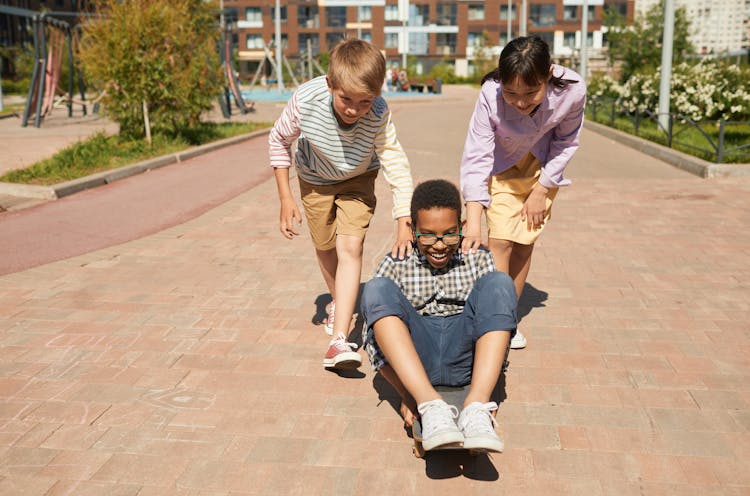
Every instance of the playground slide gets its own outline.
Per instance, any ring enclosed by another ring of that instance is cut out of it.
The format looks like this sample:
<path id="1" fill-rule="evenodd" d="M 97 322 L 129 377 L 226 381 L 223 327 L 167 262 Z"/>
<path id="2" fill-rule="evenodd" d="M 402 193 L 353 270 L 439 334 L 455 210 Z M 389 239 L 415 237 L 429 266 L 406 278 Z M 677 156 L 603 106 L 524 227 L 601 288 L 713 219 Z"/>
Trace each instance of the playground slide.
<path id="1" fill-rule="evenodd" d="M 231 45 L 228 37 L 225 46 L 225 56 L 224 65 L 226 73 L 226 77 L 230 89 L 238 107 L 243 114 L 255 111 L 254 110 L 254 102 L 246 102 L 243 97 L 239 88 L 239 84 L 233 67 L 231 61 Z"/>

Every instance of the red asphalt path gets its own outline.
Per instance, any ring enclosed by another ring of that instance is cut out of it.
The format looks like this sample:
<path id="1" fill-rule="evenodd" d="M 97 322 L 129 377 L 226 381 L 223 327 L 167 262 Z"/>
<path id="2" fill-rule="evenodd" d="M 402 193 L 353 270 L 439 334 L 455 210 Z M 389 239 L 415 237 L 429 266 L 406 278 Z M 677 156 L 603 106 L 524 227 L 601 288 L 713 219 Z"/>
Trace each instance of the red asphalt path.
<path id="1" fill-rule="evenodd" d="M 0 213 L 0 276 L 118 244 L 152 234 L 194 218 L 261 183 L 273 175 L 267 157 L 267 135 L 263 134 L 243 142 L 172 165 L 157 169 L 27 209 Z"/>

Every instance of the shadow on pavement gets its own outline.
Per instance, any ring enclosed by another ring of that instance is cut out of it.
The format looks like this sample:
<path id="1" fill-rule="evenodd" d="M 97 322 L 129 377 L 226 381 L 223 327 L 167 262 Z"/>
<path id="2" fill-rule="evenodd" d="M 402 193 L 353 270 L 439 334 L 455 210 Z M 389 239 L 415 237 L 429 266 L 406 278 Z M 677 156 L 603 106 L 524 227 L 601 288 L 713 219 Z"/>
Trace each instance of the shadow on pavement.
<path id="1" fill-rule="evenodd" d="M 529 283 L 525 283 L 520 300 L 519 301 L 517 309 L 517 316 L 519 323 L 522 319 L 522 318 L 529 314 L 533 308 L 539 308 L 547 306 L 543 303 L 548 299 L 548 293 L 538 289 Z"/>

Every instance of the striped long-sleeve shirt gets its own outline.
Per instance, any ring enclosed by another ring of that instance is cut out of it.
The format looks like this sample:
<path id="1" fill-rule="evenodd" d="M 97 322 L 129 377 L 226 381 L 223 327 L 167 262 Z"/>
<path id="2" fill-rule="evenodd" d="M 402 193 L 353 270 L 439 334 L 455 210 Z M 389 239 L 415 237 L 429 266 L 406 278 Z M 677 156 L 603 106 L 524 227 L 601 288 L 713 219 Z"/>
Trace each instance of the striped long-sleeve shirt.
<path id="1" fill-rule="evenodd" d="M 311 184 L 330 185 L 352 178 L 374 169 L 381 168 L 393 194 L 393 218 L 409 216 L 413 184 L 408 159 L 396 136 L 396 131 L 387 105 L 383 97 L 376 97 L 369 111 L 349 128 L 342 128 L 338 123 L 333 112 L 331 95 L 327 87 L 325 76 L 321 76 L 301 85 L 294 94 L 276 122 L 269 136 L 269 153 L 272 167 L 292 167 L 292 145 L 297 139 L 297 147 L 294 162 L 299 177 Z"/>

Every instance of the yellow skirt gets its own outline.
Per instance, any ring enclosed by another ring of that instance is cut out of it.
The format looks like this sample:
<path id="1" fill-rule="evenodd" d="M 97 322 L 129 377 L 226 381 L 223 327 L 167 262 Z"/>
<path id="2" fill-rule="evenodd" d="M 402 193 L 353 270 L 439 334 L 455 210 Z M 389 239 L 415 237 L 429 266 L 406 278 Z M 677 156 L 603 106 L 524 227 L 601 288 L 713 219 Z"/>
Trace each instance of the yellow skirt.
<path id="1" fill-rule="evenodd" d="M 487 211 L 486 215 L 490 238 L 507 240 L 526 245 L 532 245 L 541 234 L 551 216 L 551 207 L 558 188 L 550 189 L 547 196 L 545 223 L 538 229 L 529 229 L 526 222 L 521 220 L 521 213 L 523 204 L 537 183 L 541 173 L 541 162 L 529 152 L 518 162 L 513 166 L 505 171 L 490 178 L 489 191 L 491 198 L 491 203 Z"/>

